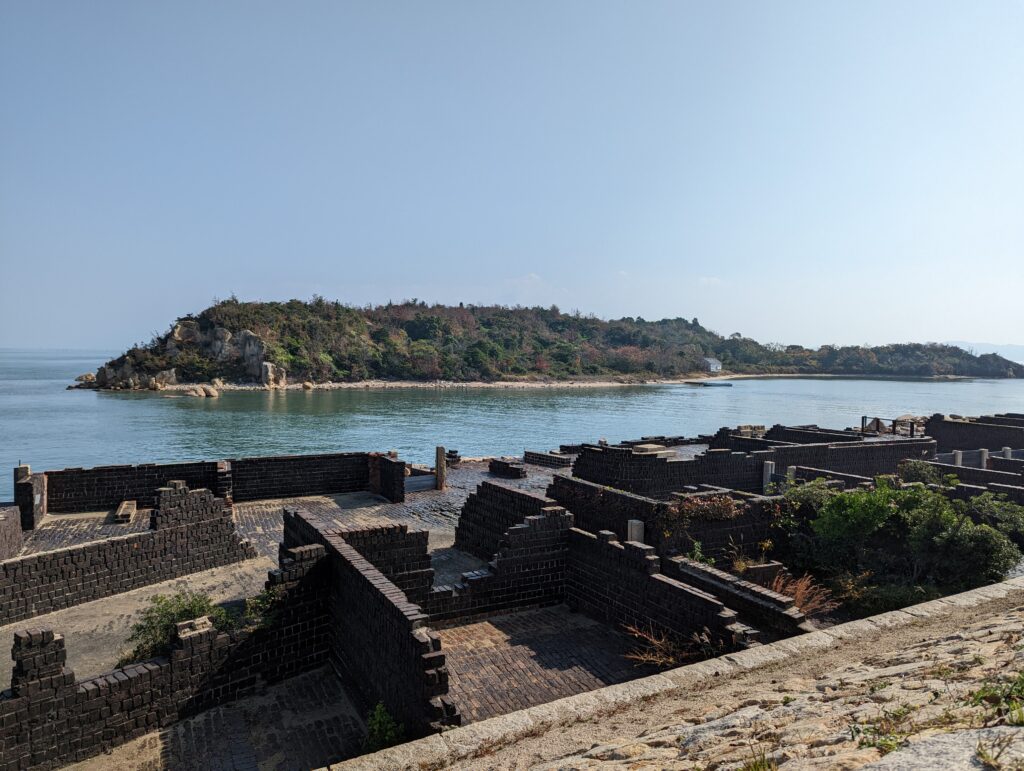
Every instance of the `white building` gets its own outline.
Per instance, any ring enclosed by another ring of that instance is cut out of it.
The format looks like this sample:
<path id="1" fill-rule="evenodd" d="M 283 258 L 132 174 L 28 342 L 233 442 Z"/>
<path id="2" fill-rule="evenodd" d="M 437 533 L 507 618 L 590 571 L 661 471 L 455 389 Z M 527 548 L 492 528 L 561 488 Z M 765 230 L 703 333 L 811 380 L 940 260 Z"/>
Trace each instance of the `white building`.
<path id="1" fill-rule="evenodd" d="M 722 370 L 722 362 L 716 358 L 710 357 L 705 357 L 703 360 L 707 372 L 716 373 Z"/>

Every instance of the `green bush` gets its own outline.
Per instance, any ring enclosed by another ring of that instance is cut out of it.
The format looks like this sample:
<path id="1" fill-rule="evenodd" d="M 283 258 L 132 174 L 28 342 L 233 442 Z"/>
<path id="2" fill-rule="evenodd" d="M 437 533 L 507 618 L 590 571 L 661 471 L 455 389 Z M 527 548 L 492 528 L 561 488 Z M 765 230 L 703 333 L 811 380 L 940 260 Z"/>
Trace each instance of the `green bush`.
<path id="1" fill-rule="evenodd" d="M 919 482 L 927 485 L 932 484 L 937 485 L 942 484 L 943 480 L 940 471 L 934 466 L 924 461 L 916 460 L 903 461 L 899 468 L 899 474 L 902 480 L 906 482 Z"/>
<path id="2" fill-rule="evenodd" d="M 952 501 L 938 491 L 917 485 L 899 488 L 890 480 L 879 478 L 873 490 L 858 489 L 822 496 L 807 494 L 802 504 L 818 510 L 809 520 L 787 519 L 782 554 L 792 558 L 798 569 L 806 568 L 827 581 L 846 607 L 862 612 L 878 612 L 1001 580 L 1021 559 L 1021 552 L 1010 538 L 1024 538 L 1024 509 L 989 496 L 973 501 Z"/>
<path id="3" fill-rule="evenodd" d="M 370 753 L 393 746 L 400 743 L 404 740 L 404 727 L 396 722 L 383 703 L 379 702 L 371 711 L 367 719 L 367 726 L 368 732 L 363 745 L 364 752 Z"/>
<path id="4" fill-rule="evenodd" d="M 237 624 L 237 617 L 233 616 L 223 607 L 215 604 L 209 596 L 201 593 L 186 590 L 170 595 L 156 595 L 150 599 L 150 605 L 142 611 L 140 619 L 134 623 L 127 642 L 135 644 L 129 652 L 121 657 L 119 665 L 169 654 L 175 636 L 177 624 L 207 615 L 217 629 L 224 630 L 234 628 Z"/>

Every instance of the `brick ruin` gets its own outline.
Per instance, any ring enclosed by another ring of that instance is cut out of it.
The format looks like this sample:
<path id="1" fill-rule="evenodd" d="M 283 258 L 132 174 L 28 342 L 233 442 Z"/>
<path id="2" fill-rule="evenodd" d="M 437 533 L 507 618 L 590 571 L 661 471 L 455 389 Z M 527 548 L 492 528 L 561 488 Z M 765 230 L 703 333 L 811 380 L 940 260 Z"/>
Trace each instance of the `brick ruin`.
<path id="1" fill-rule="evenodd" d="M 815 629 L 790 598 L 767 587 L 783 567 L 777 563 L 755 564 L 741 576 L 729 571 L 729 551 L 755 553 L 779 507 L 773 487 L 782 477 L 799 482 L 823 477 L 838 486 L 869 485 L 875 475 L 895 473 L 906 460 L 923 460 L 944 473 L 948 465 L 963 477 L 958 496 L 996 490 L 1024 502 L 1024 458 L 1002 450 L 1024 450 L 1024 438 L 972 466 L 939 463 L 937 452 L 964 443 L 998 444 L 1024 428 L 1024 416 L 1002 415 L 1003 423 L 932 418 L 943 437 L 887 438 L 811 426 L 726 429 L 706 438 L 650 437 L 617 445 L 579 444 L 490 464 L 489 476 L 462 503 L 451 549 L 479 565 L 447 583 L 438 583 L 429 532 L 385 519 L 373 524 L 316 513 L 299 500 L 280 502 L 282 533 L 277 566 L 265 584 L 278 592 L 278 611 L 261 627 L 220 633 L 206 617 L 179 624 L 168 655 L 79 681 L 66 665 L 65 641 L 57 629 L 30 629 L 14 635 L 12 688 L 0 696 L 0 768 L 50 768 L 82 760 L 211 707 L 252 695 L 260 687 L 327 666 L 364 709 L 381 702 L 413 738 L 466 722 L 466 683 L 455 689 L 445 636 L 479 621 L 545 609 L 580 615 L 615 636 L 632 627 L 682 644 L 700 633 L 720 651 L 736 650 Z M 26 466 L 15 470 L 15 505 L 0 505 L 0 615 L 6 623 L 254 556 L 232 521 L 235 502 L 369 491 L 395 503 L 405 500 L 405 463 L 373 452 L 158 465 L 118 466 L 34 473 Z M 111 510 L 112 522 L 137 527 L 133 532 L 64 549 L 20 556 L 24 536 L 55 516 L 90 510 Z M 515 486 L 540 469 L 556 469 L 545 491 Z M 520 685 L 497 679 L 481 687 L 501 694 Z M 716 561 L 713 566 L 687 556 L 697 544 Z M 692 458 L 677 452 L 700 444 Z"/>

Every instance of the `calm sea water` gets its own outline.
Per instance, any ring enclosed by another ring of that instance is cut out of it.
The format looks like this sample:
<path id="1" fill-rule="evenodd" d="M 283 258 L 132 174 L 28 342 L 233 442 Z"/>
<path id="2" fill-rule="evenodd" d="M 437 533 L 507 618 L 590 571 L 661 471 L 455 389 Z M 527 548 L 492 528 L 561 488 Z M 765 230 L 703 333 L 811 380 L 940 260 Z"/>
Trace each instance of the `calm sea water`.
<path id="1" fill-rule="evenodd" d="M 229 392 L 216 399 L 172 398 L 150 393 L 114 393 L 64 390 L 77 374 L 94 370 L 117 351 L 29 351 L 0 349 L 0 501 L 12 497 L 12 468 L 20 461 L 41 469 L 110 464 L 222 458 L 251 455 L 397 449 L 405 460 L 432 463 L 434 447 L 440 443 L 465 455 L 520 454 L 524 448 L 549 449 L 561 443 L 606 438 L 612 441 L 654 434 L 693 435 L 740 423 L 814 423 L 835 428 L 858 425 L 862 413 L 887 417 L 938 412 L 965 414 L 1024 410 L 1024 381 L 979 380 L 952 382 L 872 380 L 784 379 L 740 380 L 730 388 L 698 388 L 678 385 L 585 389 L 497 390 L 492 389 Z"/>

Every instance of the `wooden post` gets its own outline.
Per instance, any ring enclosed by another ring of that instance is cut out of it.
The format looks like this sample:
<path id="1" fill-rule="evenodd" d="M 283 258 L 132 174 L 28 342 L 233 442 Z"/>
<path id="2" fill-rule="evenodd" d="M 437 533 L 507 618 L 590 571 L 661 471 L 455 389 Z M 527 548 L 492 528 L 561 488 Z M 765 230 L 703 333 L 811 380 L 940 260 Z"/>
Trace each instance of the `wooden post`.
<path id="1" fill-rule="evenodd" d="M 436 479 L 435 489 L 440 490 L 445 489 L 446 477 L 446 449 L 442 446 L 437 446 L 436 449 L 435 463 Z"/>

